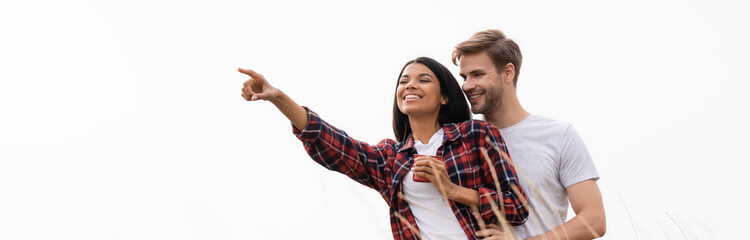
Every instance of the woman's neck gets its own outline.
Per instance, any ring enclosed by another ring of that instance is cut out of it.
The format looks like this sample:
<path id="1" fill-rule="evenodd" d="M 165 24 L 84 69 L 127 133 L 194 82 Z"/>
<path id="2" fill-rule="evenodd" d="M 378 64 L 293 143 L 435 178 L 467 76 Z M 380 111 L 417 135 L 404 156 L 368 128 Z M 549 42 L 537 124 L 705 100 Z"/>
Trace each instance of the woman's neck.
<path id="1" fill-rule="evenodd" d="M 437 116 L 428 117 L 422 118 L 409 116 L 409 122 L 411 129 L 412 133 L 412 137 L 416 140 L 418 140 L 424 144 L 427 144 L 430 139 L 441 127 L 437 120 Z"/>

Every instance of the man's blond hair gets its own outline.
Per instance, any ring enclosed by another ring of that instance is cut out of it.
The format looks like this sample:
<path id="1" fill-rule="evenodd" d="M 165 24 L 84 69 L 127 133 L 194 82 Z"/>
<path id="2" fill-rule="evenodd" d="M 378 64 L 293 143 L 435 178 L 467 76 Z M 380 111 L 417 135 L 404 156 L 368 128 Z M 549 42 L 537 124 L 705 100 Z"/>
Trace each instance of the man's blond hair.
<path id="1" fill-rule="evenodd" d="M 498 72 L 502 71 L 508 63 L 512 63 L 514 65 L 515 75 L 513 81 L 515 86 L 517 83 L 518 77 L 520 73 L 520 69 L 522 61 L 522 55 L 519 47 L 513 40 L 506 38 L 505 34 L 501 31 L 493 29 L 475 33 L 474 35 L 467 40 L 456 45 L 452 55 L 452 60 L 455 66 L 462 56 L 467 55 L 480 53 L 486 51 L 488 55 L 492 60 Z"/>

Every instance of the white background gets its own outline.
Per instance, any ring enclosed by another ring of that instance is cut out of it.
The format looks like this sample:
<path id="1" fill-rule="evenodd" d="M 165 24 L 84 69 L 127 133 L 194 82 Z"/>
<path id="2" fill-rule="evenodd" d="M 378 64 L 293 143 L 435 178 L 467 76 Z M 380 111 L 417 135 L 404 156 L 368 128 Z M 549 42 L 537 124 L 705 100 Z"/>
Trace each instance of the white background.
<path id="1" fill-rule="evenodd" d="M 358 139 L 374 144 L 384 138 L 392 138 L 391 111 L 395 81 L 404 62 L 419 56 L 429 56 L 447 65 L 457 77 L 458 68 L 449 62 L 452 48 L 478 30 L 500 29 L 520 44 L 524 57 L 518 85 L 520 101 L 528 111 L 573 123 L 588 146 L 600 173 L 608 225 L 608 239 L 684 239 L 680 226 L 689 239 L 730 239 L 746 235 L 746 220 L 750 212 L 746 170 L 750 129 L 748 57 L 750 53 L 747 8 L 731 1 L 624 1 L 612 4 L 595 1 L 509 1 L 419 2 L 235 1 L 108 1 L 2 1 L 0 10 L 0 239 L 390 239 L 387 206 L 377 193 L 312 162 L 291 132 L 290 123 L 268 102 L 245 102 L 239 95 L 245 77 L 235 71 L 239 66 L 255 69 L 303 105 L 309 106 L 330 122 Z"/>

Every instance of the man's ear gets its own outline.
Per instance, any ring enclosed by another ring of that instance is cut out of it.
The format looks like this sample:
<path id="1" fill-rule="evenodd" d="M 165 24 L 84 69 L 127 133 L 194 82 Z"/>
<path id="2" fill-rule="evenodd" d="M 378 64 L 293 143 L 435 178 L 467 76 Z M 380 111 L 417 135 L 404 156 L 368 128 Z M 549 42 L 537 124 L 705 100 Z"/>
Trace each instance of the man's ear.
<path id="1" fill-rule="evenodd" d="M 504 79 L 504 83 L 511 84 L 513 83 L 513 80 L 515 76 L 515 67 L 513 63 L 507 63 L 504 68 L 501 74 L 503 75 Z"/>

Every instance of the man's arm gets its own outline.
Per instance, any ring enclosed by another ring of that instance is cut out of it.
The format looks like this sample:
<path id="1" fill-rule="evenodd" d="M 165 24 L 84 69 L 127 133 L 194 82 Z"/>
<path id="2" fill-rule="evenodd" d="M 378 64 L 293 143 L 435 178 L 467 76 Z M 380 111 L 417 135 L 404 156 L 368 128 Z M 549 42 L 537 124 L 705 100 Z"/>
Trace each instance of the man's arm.
<path id="1" fill-rule="evenodd" d="M 576 215 L 571 220 L 544 234 L 528 238 L 528 240 L 548 239 L 549 240 L 567 240 L 592 239 L 603 236 L 606 231 L 606 222 L 603 202 L 599 188 L 595 180 L 591 179 L 571 185 L 567 189 L 572 208 Z"/>

